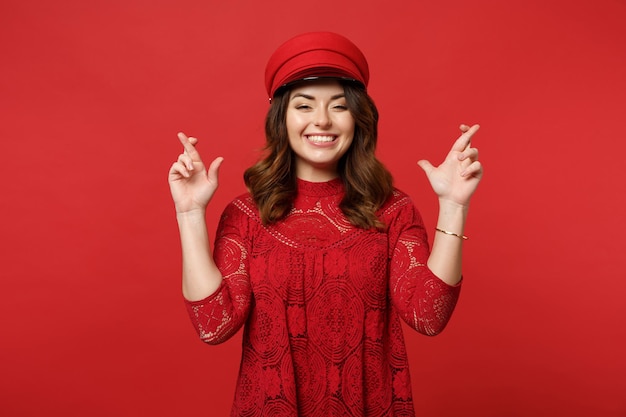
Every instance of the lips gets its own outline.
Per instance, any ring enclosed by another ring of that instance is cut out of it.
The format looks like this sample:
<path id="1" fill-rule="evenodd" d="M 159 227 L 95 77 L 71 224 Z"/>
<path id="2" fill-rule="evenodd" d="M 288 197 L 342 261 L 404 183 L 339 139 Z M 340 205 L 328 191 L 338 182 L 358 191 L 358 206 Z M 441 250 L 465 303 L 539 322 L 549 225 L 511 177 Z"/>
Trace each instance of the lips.
<path id="1" fill-rule="evenodd" d="M 330 143 L 336 140 L 338 136 L 332 135 L 307 135 L 306 138 L 309 142 L 311 142 L 315 144 L 325 144 Z"/>

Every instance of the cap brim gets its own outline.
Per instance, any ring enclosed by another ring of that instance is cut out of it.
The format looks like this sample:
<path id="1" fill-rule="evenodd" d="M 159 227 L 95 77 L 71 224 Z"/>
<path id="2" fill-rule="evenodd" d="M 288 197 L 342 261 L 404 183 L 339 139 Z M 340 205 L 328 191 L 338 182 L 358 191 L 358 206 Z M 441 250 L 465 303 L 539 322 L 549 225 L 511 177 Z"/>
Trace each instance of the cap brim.
<path id="1" fill-rule="evenodd" d="M 361 88 L 365 88 L 365 85 L 360 81 L 354 78 L 349 77 L 337 76 L 310 76 L 298 79 L 286 83 L 277 87 L 275 91 L 274 95 L 282 93 L 286 89 L 290 89 L 299 84 L 304 83 L 309 81 L 326 80 L 336 80 L 342 82 L 349 82 L 355 84 Z"/>

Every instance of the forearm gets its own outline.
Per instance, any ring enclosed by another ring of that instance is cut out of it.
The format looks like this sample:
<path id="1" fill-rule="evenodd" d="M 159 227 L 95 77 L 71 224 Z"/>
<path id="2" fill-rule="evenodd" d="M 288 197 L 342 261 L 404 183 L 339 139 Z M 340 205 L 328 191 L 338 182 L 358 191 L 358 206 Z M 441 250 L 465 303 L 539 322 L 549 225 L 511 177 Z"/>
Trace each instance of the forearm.
<path id="1" fill-rule="evenodd" d="M 449 285 L 454 285 L 458 284 L 461 278 L 462 268 L 462 253 L 463 239 L 457 236 L 447 234 L 439 232 L 435 232 L 432 250 L 427 263 L 430 270 L 438 277 Z M 445 201 L 440 201 L 439 214 L 437 222 L 437 228 L 451 232 L 462 236 L 464 232 L 466 217 L 467 217 L 468 207 Z"/>
<path id="2" fill-rule="evenodd" d="M 210 247 L 204 211 L 198 210 L 190 212 L 177 214 L 181 242 L 182 254 L 182 288 L 183 296 L 188 300 L 193 301 L 202 300 L 215 292 L 221 284 L 222 276 L 213 259 Z"/>

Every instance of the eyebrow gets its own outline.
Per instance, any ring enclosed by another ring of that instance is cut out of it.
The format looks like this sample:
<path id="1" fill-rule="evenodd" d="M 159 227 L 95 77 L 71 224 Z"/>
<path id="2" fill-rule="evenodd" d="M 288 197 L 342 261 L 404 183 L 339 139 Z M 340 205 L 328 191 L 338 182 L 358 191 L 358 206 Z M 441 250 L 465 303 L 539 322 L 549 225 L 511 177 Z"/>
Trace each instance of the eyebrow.
<path id="1" fill-rule="evenodd" d="M 298 97 L 301 97 L 310 100 L 315 100 L 315 97 L 313 96 L 302 93 L 296 93 L 290 100 L 290 101 Z M 346 97 L 344 93 L 340 93 L 332 96 L 331 95 L 331 100 L 334 100 Z"/>

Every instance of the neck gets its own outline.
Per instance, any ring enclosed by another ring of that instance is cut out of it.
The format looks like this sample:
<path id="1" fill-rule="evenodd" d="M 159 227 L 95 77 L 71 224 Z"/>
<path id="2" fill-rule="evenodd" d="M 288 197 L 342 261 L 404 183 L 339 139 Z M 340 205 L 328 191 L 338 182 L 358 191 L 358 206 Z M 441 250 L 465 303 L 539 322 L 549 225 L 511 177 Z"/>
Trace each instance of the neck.
<path id="1" fill-rule="evenodd" d="M 308 167 L 304 168 L 298 168 L 296 172 L 296 177 L 305 181 L 314 182 L 326 182 L 338 178 L 338 174 L 336 169 L 319 169 L 312 167 Z"/>

